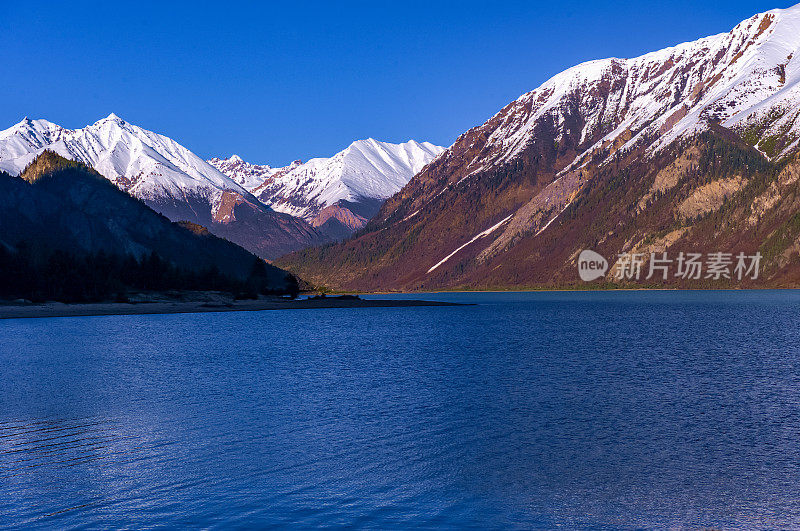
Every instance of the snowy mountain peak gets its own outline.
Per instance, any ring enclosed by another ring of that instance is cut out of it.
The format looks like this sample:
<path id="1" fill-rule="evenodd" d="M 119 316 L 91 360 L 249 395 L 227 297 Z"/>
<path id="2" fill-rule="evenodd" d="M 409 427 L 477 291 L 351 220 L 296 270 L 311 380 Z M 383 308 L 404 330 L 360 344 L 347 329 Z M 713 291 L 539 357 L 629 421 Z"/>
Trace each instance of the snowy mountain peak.
<path id="1" fill-rule="evenodd" d="M 16 131 L 35 131 L 42 132 L 49 131 L 64 130 L 62 127 L 43 119 L 32 119 L 26 116 L 24 119 L 6 130 L 0 131 L 0 138 L 3 138 L 11 134 Z"/>
<path id="2" fill-rule="evenodd" d="M 113 112 L 106 117 L 94 123 L 93 125 L 98 125 L 106 123 L 111 122 L 121 125 L 125 124 L 126 122 Z"/>
<path id="3" fill-rule="evenodd" d="M 15 174 L 19 173 L 33 158 L 24 161 L 10 162 L 25 156 L 59 140 L 70 131 L 44 119 L 33 120 L 27 117 L 13 126 L 0 132 L 0 170 Z"/>
<path id="4" fill-rule="evenodd" d="M 355 141 L 344 151 L 336 155 L 331 159 L 352 157 L 356 163 L 365 163 L 377 168 L 382 168 L 384 172 L 405 174 L 409 168 L 413 176 L 444 149 L 426 142 L 421 144 L 413 140 L 398 144 L 392 144 L 369 138 L 365 140 Z"/>
<path id="5" fill-rule="evenodd" d="M 231 191 L 247 196 L 247 191 L 190 151 L 173 140 L 166 137 L 127 123 L 112 112 L 110 116 L 82 129 L 68 130 L 45 120 L 26 120 L 0 133 L 0 169 L 16 175 L 46 148 L 67 158 L 80 161 L 92 167 L 121 188 L 142 199 L 166 198 L 170 197 L 185 200 L 187 195 L 201 196 L 213 201 L 224 191 Z"/>
<path id="6" fill-rule="evenodd" d="M 606 157 L 637 146 L 657 151 L 677 139 L 706 129 L 716 123 L 749 137 L 764 154 L 776 160 L 798 149 L 800 136 L 800 5 L 787 9 L 773 10 L 750 17 L 728 32 L 667 48 L 630 59 L 611 58 L 586 62 L 559 73 L 507 106 L 486 123 L 462 135 L 454 145 L 480 155 L 468 157 L 458 172 L 464 177 L 508 162 L 534 144 L 535 130 L 554 128 L 554 142 L 561 147 L 570 144 L 577 155 L 567 168 L 582 164 L 605 153 Z M 771 139 L 778 137 L 784 140 L 775 144 Z"/>
<path id="7" fill-rule="evenodd" d="M 228 160 L 210 159 L 210 163 L 241 184 L 274 209 L 311 221 L 324 209 L 341 201 L 358 202 L 367 201 L 378 204 L 398 191 L 422 168 L 445 149 L 427 142 L 421 143 L 411 140 L 401 144 L 393 144 L 368 138 L 355 141 L 342 151 L 329 158 L 314 158 L 305 163 L 297 161 L 283 168 L 273 168 Z"/>

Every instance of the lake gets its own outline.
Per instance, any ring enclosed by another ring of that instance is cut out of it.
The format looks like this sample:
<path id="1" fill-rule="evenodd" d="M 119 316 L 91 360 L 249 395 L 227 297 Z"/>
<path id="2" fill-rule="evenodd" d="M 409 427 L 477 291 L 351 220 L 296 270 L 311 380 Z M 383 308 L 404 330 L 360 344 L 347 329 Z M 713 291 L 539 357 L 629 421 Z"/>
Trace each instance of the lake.
<path id="1" fill-rule="evenodd" d="M 761 292 L 466 293 L 413 295 L 405 297 L 477 303 L 473 306 L 312 310 L 0 320 L 0 526 L 67 527 L 211 527 L 320 526 L 380 528 L 484 528 L 799 527 L 800 517 L 800 293 L 765 290 Z"/>

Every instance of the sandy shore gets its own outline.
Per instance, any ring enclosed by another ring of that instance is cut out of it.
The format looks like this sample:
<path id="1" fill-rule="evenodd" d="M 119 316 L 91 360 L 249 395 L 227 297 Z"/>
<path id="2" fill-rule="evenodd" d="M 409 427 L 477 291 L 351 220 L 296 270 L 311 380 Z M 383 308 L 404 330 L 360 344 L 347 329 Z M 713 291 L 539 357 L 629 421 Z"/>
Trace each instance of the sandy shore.
<path id="1" fill-rule="evenodd" d="M 322 299 L 291 300 L 287 299 L 245 300 L 226 303 L 212 303 L 199 301 L 183 302 L 146 302 L 133 304 L 125 303 L 102 303 L 80 304 L 47 303 L 39 304 L 0 305 L 0 319 L 117 315 L 159 314 L 219 312 L 306 309 L 351 308 L 409 307 L 428 306 L 460 306 L 460 304 L 413 300 L 381 300 L 341 299 L 333 297 Z"/>

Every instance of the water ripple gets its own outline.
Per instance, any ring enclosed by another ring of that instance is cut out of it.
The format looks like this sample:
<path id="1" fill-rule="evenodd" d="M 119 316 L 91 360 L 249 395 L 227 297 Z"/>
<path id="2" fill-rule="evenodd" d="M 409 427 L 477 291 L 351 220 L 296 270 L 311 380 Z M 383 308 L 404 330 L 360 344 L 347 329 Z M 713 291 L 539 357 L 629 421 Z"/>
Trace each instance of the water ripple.
<path id="1" fill-rule="evenodd" d="M 800 335 L 795 323 L 800 299 L 781 292 L 752 293 L 508 294 L 441 294 L 437 298 L 479 302 L 465 308 L 425 308 L 105 317 L 0 322 L 0 373 L 8 384 L 0 388 L 0 527 L 193 527 L 520 528 L 795 528 L 800 526 Z"/>

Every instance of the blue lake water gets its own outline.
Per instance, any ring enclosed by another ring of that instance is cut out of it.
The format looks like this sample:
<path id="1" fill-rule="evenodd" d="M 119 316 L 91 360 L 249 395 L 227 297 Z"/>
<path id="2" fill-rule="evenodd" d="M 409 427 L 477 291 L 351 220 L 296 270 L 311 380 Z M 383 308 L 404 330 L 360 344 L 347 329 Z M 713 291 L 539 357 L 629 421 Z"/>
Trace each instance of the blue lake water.
<path id="1" fill-rule="evenodd" d="M 79 527 L 193 527 L 338 526 L 376 528 L 465 528 L 796 527 L 800 521 L 800 293 L 774 292 L 666 292 L 439 294 L 410 297 L 478 303 L 462 307 L 309 310 L 13 320 L 0 321 L 0 526 Z"/>

